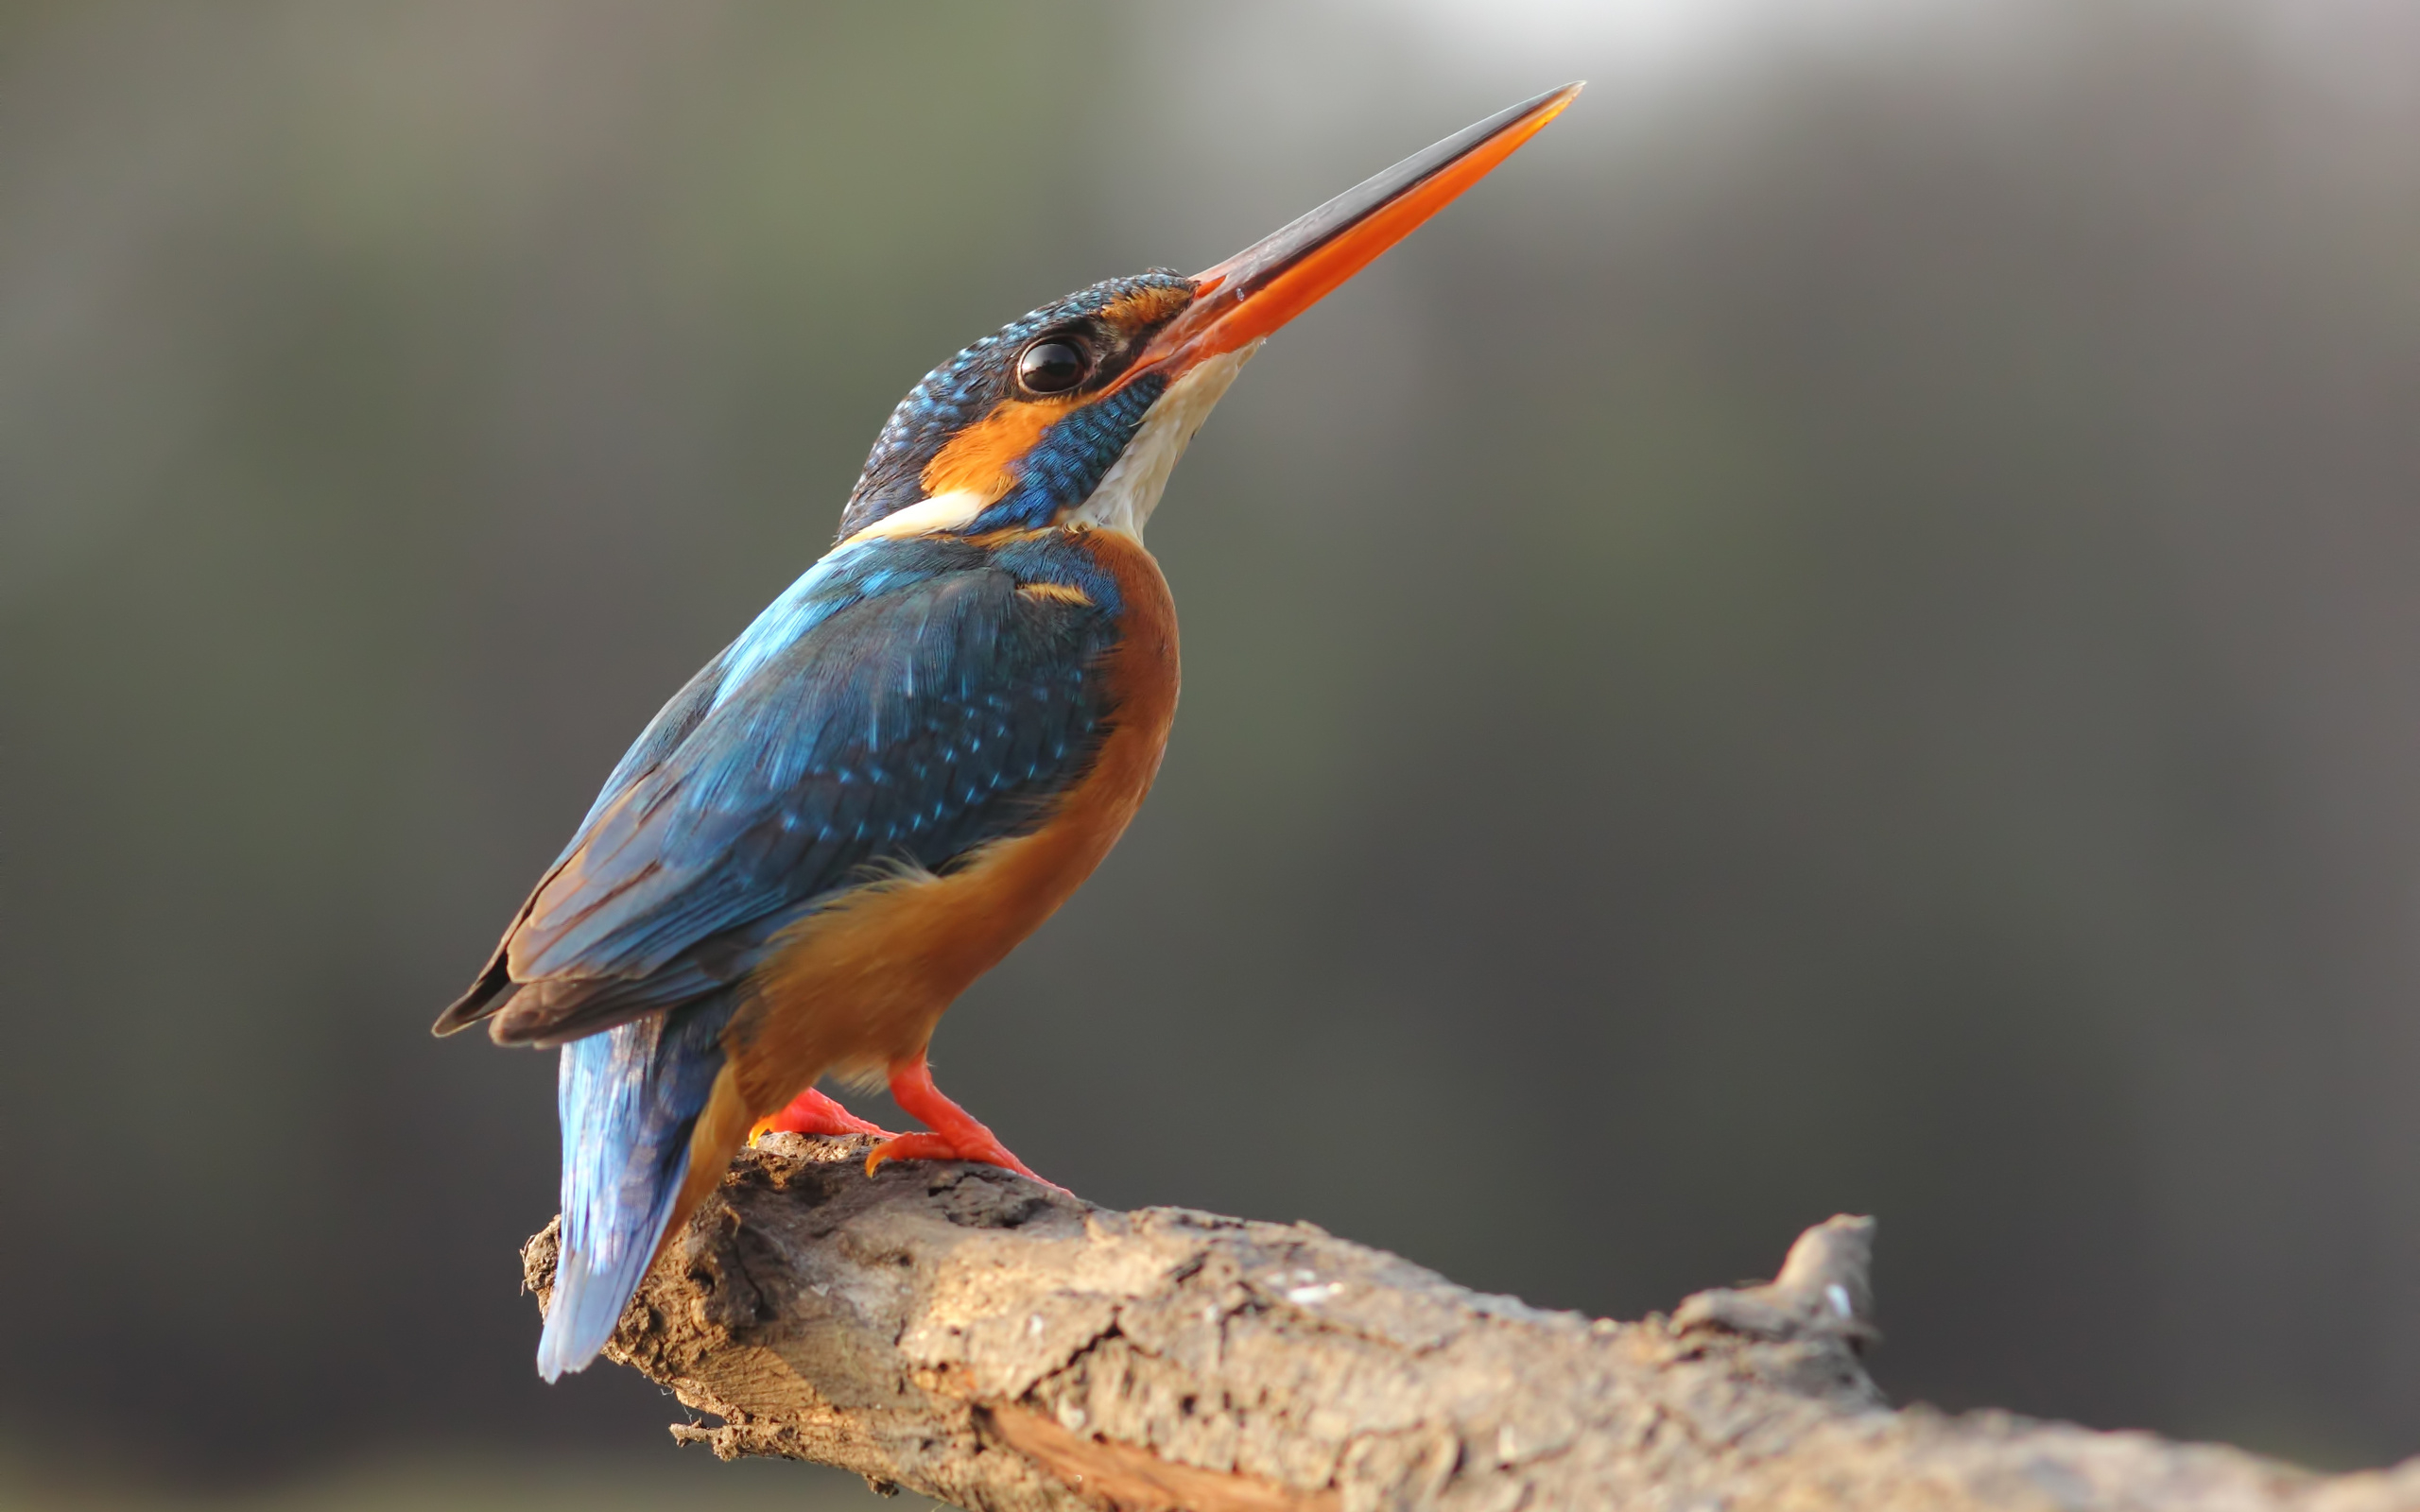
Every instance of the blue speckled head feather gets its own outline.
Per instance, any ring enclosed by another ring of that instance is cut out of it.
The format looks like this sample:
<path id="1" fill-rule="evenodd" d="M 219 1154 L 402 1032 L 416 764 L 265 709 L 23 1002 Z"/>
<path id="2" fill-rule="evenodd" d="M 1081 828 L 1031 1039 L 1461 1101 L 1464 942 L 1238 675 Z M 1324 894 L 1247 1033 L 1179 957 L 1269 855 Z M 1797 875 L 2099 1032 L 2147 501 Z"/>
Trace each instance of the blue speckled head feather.
<path id="1" fill-rule="evenodd" d="M 843 513 L 837 538 L 842 540 L 925 498 L 922 478 L 926 466 L 952 438 L 1013 396 L 1015 357 L 1029 341 L 1056 330 L 1096 327 L 1105 313 L 1149 291 L 1190 292 L 1191 280 L 1161 268 L 1132 277 L 1109 280 L 1034 311 L 964 349 L 916 385 L 895 408 L 879 436 Z M 1060 505 L 1080 501 L 1118 455 L 1166 385 L 1161 376 L 1148 375 L 1100 404 L 1079 407 L 1035 448 L 1026 478 L 1033 482 L 994 507 L 1008 511 L 980 524 L 982 529 L 1047 522 L 1047 511 L 1034 520 L 1035 505 L 1046 495 Z M 1101 344 L 1109 360 L 1095 373 L 1092 387 L 1114 381 L 1147 330 L 1120 332 Z"/>

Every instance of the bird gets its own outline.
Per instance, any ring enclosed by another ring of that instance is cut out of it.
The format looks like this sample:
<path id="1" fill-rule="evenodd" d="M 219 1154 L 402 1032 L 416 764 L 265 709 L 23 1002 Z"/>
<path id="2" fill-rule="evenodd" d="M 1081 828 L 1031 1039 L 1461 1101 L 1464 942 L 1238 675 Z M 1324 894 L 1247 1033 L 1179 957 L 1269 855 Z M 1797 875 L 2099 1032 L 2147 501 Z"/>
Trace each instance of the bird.
<path id="1" fill-rule="evenodd" d="M 527 898 L 472 986 L 433 1025 L 441 1037 L 484 1022 L 498 1044 L 559 1049 L 558 1102 L 562 1143 L 561 1251 L 537 1357 L 546 1381 L 584 1368 L 602 1351 L 648 1269 L 749 1140 L 767 1131 L 876 1135 L 865 1172 L 895 1160 L 963 1160 L 1042 1179 L 933 1083 L 927 1047 L 945 1009 L 1064 903 L 1116 842 L 1151 786 L 1168 739 L 1180 685 L 1176 610 L 1142 534 L 1186 445 L 1261 343 L 1486 175 L 1572 102 L 1578 82 L 1515 105 L 1396 164 L 1198 275 L 1158 269 L 1102 282 L 1035 310 L 968 347 L 916 384 L 885 423 L 843 510 L 835 543 L 668 700 L 614 766 L 571 840 Z M 891 1135 L 818 1090 L 824 1078 L 888 1088 L 925 1131 Z"/>

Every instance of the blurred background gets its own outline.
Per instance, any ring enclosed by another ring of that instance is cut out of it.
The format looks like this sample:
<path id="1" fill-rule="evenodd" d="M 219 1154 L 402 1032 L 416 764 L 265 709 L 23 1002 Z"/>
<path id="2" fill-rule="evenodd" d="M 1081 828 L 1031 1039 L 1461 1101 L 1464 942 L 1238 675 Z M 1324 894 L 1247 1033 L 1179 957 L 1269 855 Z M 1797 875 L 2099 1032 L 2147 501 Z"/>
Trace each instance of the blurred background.
<path id="1" fill-rule="evenodd" d="M 943 1081 L 1037 1166 L 1094 1199 L 1305 1219 L 1535 1303 L 1629 1316 L 1773 1267 L 1799 1227 L 1843 1209 L 1880 1215 L 1881 1381 L 1894 1396 L 2221 1438 L 2328 1466 L 2420 1453 L 2420 7 L 2390 0 L 1512 0 L 1239 5 L 117 4 L 0 6 L 0 1505 L 873 1505 L 854 1481 L 674 1452 L 675 1401 L 613 1367 L 542 1388 L 515 1246 L 553 1212 L 552 1059 L 426 1036 L 646 717 L 820 551 L 887 410 L 925 369 L 1028 308 L 1109 274 L 1204 266 L 1434 138 L 1570 77 L 1595 80 L 1576 109 L 1483 186 L 1270 347 L 1198 442 L 1151 530 L 1185 617 L 1186 696 L 1159 791 L 1095 884 L 951 1015 L 935 1048 Z"/>

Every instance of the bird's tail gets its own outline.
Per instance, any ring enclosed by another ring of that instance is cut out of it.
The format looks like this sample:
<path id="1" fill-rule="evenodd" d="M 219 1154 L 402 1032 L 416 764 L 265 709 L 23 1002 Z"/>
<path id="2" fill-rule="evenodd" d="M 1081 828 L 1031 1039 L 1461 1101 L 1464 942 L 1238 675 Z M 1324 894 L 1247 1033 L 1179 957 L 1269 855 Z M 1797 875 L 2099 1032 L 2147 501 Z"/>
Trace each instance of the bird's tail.
<path id="1" fill-rule="evenodd" d="M 549 1382 L 585 1367 L 606 1345 L 649 1265 L 675 1211 L 689 1166 L 691 1136 L 725 1059 L 718 1039 L 734 1006 L 726 997 L 653 1014 L 568 1044 L 561 1051 L 559 1101 L 563 1144 L 560 1259 L 537 1358 L 539 1373 Z"/>

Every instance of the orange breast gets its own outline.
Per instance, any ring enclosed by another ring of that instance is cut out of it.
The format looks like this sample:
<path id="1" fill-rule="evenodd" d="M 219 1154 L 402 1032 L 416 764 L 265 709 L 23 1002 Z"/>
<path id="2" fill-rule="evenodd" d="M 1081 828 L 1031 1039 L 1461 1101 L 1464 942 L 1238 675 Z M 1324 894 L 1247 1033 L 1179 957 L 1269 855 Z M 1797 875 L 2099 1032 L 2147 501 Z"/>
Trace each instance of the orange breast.
<path id="1" fill-rule="evenodd" d="M 991 844 L 971 863 L 942 875 L 921 873 L 872 885 L 794 927 L 753 978 L 754 1001 L 732 1027 L 732 1089 L 745 1108 L 729 1111 L 742 1125 L 777 1110 L 821 1074 L 871 1075 L 923 1050 L 942 1014 L 959 994 L 1057 910 L 1108 853 L 1144 799 L 1162 760 L 1178 694 L 1179 662 L 1174 608 L 1155 562 L 1138 541 L 1109 531 L 1085 531 L 1079 542 L 1117 582 L 1124 603 L 1121 641 L 1105 669 L 1115 705 L 1111 730 L 1084 780 L 1061 797 L 1045 824 L 1028 834 Z"/>

